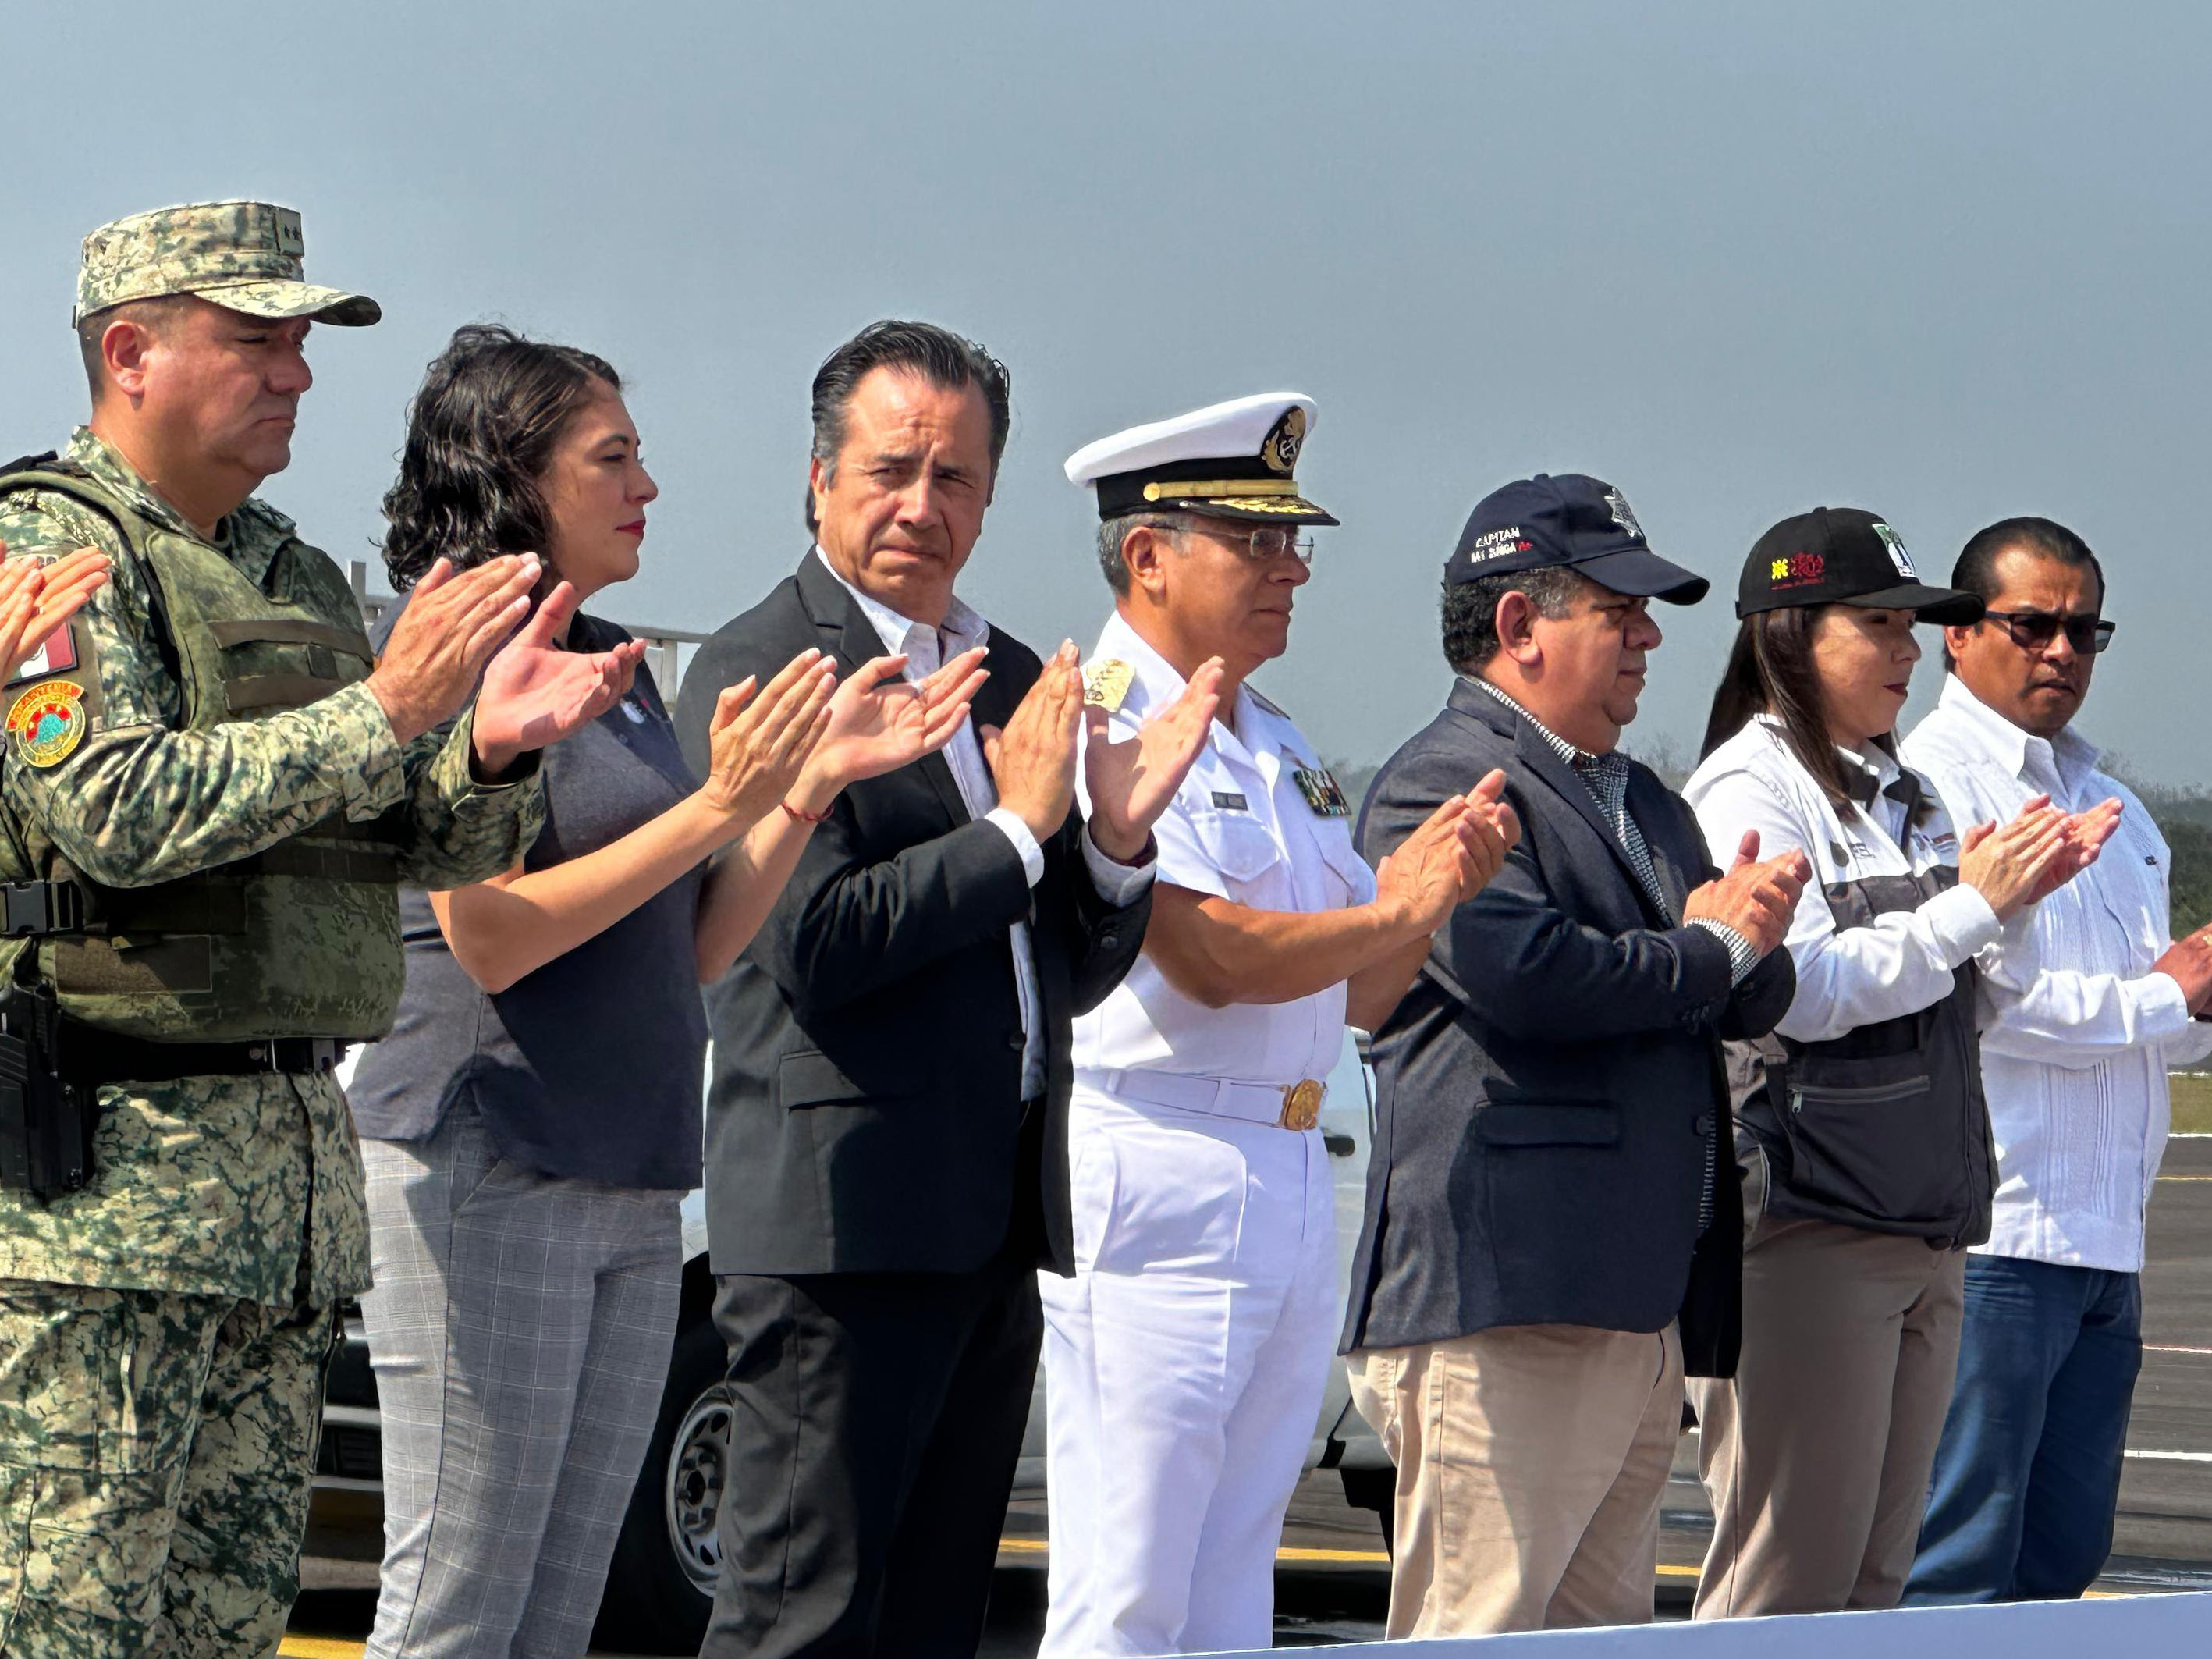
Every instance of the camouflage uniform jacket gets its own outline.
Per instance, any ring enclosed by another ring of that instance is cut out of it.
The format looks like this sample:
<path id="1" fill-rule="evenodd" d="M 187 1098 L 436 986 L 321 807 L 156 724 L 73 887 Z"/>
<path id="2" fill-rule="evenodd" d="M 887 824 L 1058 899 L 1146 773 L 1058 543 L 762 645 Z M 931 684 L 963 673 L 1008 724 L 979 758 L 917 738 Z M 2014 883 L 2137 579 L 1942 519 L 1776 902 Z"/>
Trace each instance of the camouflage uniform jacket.
<path id="1" fill-rule="evenodd" d="M 92 677 L 88 731 L 64 763 L 41 769 L 9 755 L 0 769 L 0 818 L 35 863 L 51 848 L 93 880 L 118 888 L 162 882 L 251 855 L 340 810 L 354 823 L 407 803 L 399 878 L 444 889 L 484 878 L 518 862 L 544 821 L 544 801 L 534 769 L 520 781 L 486 787 L 471 777 L 471 722 L 401 745 L 367 686 L 356 684 L 308 706 L 196 732 L 179 731 L 181 700 L 150 620 L 148 585 L 107 519 L 60 494 L 20 491 L 0 501 L 0 536 L 11 556 L 99 545 L 116 562 L 111 580 L 74 623 L 79 677 Z M 368 1285 L 366 1222 L 359 1152 L 339 1087 L 325 1074 L 201 1078 L 101 1090 L 94 1180 L 85 1188 L 46 1203 L 0 1190 L 0 1278 L 232 1297 L 275 1304 L 324 1304 Z M 81 428 L 65 453 L 150 520 L 204 541 L 110 446 Z M 213 546 L 257 584 L 293 531 L 289 520 L 250 500 L 220 525 Z M 366 947 L 399 951 L 397 937 Z"/>

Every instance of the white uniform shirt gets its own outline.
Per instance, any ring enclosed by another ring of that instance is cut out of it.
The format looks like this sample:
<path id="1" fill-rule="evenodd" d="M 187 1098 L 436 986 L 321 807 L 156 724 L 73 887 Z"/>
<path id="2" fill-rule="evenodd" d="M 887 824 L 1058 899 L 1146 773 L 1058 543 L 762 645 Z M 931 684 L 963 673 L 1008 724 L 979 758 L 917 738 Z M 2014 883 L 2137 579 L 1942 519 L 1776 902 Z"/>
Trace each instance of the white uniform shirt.
<path id="1" fill-rule="evenodd" d="M 903 617 L 846 581 L 817 545 L 815 555 L 855 600 L 880 637 L 887 654 L 906 654 L 905 679 L 924 680 L 951 657 L 988 642 L 988 623 L 956 595 L 951 601 L 941 630 Z M 971 717 L 941 750 L 971 817 L 994 824 L 1007 836 L 1020 857 L 1032 889 L 1044 874 L 1044 853 L 1020 816 L 998 805 L 995 787 Z M 1040 1097 L 1047 1088 L 1045 1038 L 1038 1016 L 1039 994 L 1031 931 L 1025 921 L 1015 921 L 1010 933 L 1019 1012 L 1024 1034 L 1022 1091 L 1024 1100 Z M 1153 877 L 1153 866 L 1122 866 L 1097 850 L 1085 828 L 1081 838 L 1086 865 L 1099 895 L 1117 906 L 1130 903 Z"/>
<path id="2" fill-rule="evenodd" d="M 1194 768 L 1155 829 L 1159 880 L 1259 909 L 1310 914 L 1369 902 L 1376 896 L 1374 875 L 1353 847 L 1348 818 L 1316 814 L 1298 788 L 1294 772 L 1320 766 L 1315 750 L 1288 718 L 1246 686 L 1240 686 L 1232 708 L 1220 711 Z M 1347 991 L 1344 983 L 1292 1002 L 1209 1008 L 1171 988 L 1146 955 L 1099 1007 L 1075 1022 L 1073 1060 L 1079 1068 L 1144 1070 L 1272 1085 L 1327 1078 L 1342 1054 Z M 1134 678 L 1109 724 L 1113 741 L 1130 739 L 1145 720 L 1182 693 L 1186 681 L 1117 614 L 1107 623 L 1091 660 L 1119 659 L 1134 669 Z"/>
<path id="3" fill-rule="evenodd" d="M 1873 926 L 1838 930 L 1825 889 L 1877 876 L 1917 875 L 1960 860 L 1959 839 L 1940 800 L 1899 844 L 1906 811 L 1902 802 L 1877 792 L 1872 811 L 1854 802 L 1840 813 L 1788 748 L 1777 721 L 1759 715 L 1702 762 L 1683 790 L 1716 854 L 1730 861 L 1745 829 L 1759 830 L 1760 858 L 1802 848 L 1814 869 L 1784 939 L 1798 975 L 1796 996 L 1776 1030 L 1796 1042 L 1826 1042 L 1866 1025 L 1916 1012 L 1953 994 L 1954 970 L 2000 936 L 1999 919 L 1978 890 L 1961 884 L 1908 911 L 1883 915 Z M 1898 762 L 1875 745 L 1839 751 L 1848 766 L 1886 791 L 1903 776 Z"/>
<path id="4" fill-rule="evenodd" d="M 1938 706 L 1906 739 L 1903 751 L 1968 822 L 2010 821 L 2033 795 L 2046 793 L 2062 811 L 2080 811 L 2116 795 L 2126 804 L 2122 823 L 2096 863 L 2007 929 L 2001 944 L 1982 953 L 1984 1080 L 2001 1164 L 1990 1239 L 1977 1251 L 2062 1264 L 2136 1273 L 2142 1264 L 2144 1214 L 2170 1124 L 2166 1071 L 2212 1054 L 2212 1024 L 2191 1021 L 2178 983 L 2150 967 L 2170 945 L 2170 851 L 2145 808 L 2126 787 L 2096 769 L 2099 750 L 2069 728 L 2050 741 L 2027 732 L 1979 702 L 1955 676 L 1948 676 Z"/>

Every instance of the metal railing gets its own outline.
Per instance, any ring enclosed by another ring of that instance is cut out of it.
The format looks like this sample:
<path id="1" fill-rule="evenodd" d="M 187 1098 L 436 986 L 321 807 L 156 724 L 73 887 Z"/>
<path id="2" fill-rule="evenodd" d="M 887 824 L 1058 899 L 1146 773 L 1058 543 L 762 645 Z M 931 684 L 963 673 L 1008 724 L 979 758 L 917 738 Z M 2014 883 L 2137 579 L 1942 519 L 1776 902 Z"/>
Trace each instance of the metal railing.
<path id="1" fill-rule="evenodd" d="M 648 665 L 664 700 L 672 704 L 677 694 L 680 672 L 680 647 L 704 643 L 710 636 L 700 632 L 620 623 L 633 638 L 647 643 Z M 392 595 L 369 592 L 368 566 L 364 561 L 354 560 L 348 562 L 349 580 L 366 625 L 373 628 L 382 614 L 398 602 Z"/>

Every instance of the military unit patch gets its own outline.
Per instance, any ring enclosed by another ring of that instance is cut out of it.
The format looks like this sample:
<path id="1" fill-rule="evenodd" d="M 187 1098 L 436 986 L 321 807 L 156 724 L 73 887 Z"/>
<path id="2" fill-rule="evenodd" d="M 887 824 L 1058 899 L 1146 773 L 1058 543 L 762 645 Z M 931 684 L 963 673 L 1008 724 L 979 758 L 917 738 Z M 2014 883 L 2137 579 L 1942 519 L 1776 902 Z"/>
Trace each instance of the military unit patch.
<path id="1" fill-rule="evenodd" d="M 1123 660 L 1109 659 L 1094 662 L 1085 672 L 1085 705 L 1100 708 L 1110 714 L 1120 709 L 1134 680 L 1135 671 L 1133 665 Z"/>
<path id="2" fill-rule="evenodd" d="M 49 769 L 67 757 L 81 743 L 88 722 L 82 703 L 84 688 L 69 680 L 50 680 L 25 690 L 14 702 L 6 716 L 5 731 L 15 738 L 17 757 L 34 768 Z"/>

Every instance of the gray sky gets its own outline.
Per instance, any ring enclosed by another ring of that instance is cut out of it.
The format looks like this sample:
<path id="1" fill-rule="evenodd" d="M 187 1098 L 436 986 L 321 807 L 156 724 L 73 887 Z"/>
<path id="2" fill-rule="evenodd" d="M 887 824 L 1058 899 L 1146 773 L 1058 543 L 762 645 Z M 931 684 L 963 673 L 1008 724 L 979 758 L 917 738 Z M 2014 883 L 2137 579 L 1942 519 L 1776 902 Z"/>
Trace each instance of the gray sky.
<path id="1" fill-rule="evenodd" d="M 1468 507 L 1496 483 L 1534 471 L 1592 471 L 1622 487 L 1658 549 L 1715 578 L 1716 595 L 1668 627 L 1632 745 L 1694 744 L 1733 623 L 1726 596 L 1749 544 L 1774 519 L 1823 501 L 1882 512 L 1939 581 L 1967 533 L 1998 516 L 2041 512 L 2075 526 L 2106 561 L 2119 629 L 2083 723 L 2154 780 L 2212 782 L 2202 675 L 2212 615 L 2204 574 L 2212 213 L 2211 12 L 2192 5 L 1255 4 L 490 4 L 266 7 L 231 18 L 169 4 L 46 9 L 10 32 L 9 256 L 0 264 L 0 363 L 19 450 L 58 443 L 83 404 L 66 317 L 79 238 L 96 222 L 170 201 L 257 195 L 304 212 L 310 277 L 375 295 L 382 326 L 320 332 L 294 466 L 263 492 L 342 560 L 375 540 L 407 396 L 454 324 L 489 316 L 600 351 L 621 368 L 660 487 L 641 576 L 596 607 L 624 621 L 709 629 L 754 601 L 800 555 L 807 380 L 832 344 L 878 315 L 926 316 L 978 337 L 1012 366 L 1016 421 L 995 505 L 963 592 L 1033 645 L 1094 637 L 1108 604 L 1089 550 L 1093 517 L 1059 463 L 1091 437 L 1212 400 L 1287 386 L 1319 400 L 1300 477 L 1346 523 L 1322 537 L 1286 659 L 1258 677 L 1329 754 L 1376 761 L 1432 713 L 1449 680 L 1435 641 L 1436 580 Z M 1931 660 L 1917 678 L 1914 719 L 1940 678 Z"/>

